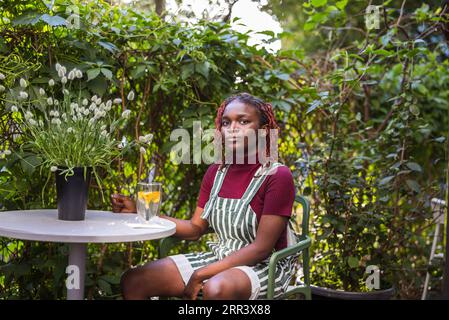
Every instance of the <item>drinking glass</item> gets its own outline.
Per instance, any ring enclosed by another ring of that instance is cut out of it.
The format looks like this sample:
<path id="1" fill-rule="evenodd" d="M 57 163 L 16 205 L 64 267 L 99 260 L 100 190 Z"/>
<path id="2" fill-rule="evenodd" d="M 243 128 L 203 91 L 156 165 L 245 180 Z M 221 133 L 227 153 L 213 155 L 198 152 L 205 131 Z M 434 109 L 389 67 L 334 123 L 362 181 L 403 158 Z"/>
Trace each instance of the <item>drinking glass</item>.
<path id="1" fill-rule="evenodd" d="M 161 203 L 161 199 L 162 189 L 161 183 L 154 182 L 150 183 L 141 182 L 137 184 L 137 199 L 136 203 L 137 211 L 139 217 L 143 222 L 148 223 L 151 219 L 159 214 L 160 207 Z"/>

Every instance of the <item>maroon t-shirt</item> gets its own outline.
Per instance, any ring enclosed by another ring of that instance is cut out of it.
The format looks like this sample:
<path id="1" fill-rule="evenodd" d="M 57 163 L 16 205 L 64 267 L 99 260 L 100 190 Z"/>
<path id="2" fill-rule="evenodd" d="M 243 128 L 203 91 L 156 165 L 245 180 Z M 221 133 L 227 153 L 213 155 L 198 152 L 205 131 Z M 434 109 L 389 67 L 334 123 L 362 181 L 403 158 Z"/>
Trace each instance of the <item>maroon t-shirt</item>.
<path id="1" fill-rule="evenodd" d="M 276 215 L 290 217 L 292 212 L 295 194 L 295 189 L 292 174 L 289 168 L 285 166 L 281 166 L 276 169 L 274 174 L 268 175 L 258 191 L 250 203 L 251 207 L 256 214 L 258 223 L 263 215 Z M 220 197 L 227 198 L 240 199 L 246 190 L 260 165 L 260 163 L 255 164 L 234 164 L 230 165 L 218 195 Z M 198 207 L 203 208 L 208 200 L 219 165 L 217 164 L 211 164 L 203 177 L 198 202 Z M 275 249 L 279 250 L 287 247 L 286 229 L 285 229 L 276 244 Z"/>

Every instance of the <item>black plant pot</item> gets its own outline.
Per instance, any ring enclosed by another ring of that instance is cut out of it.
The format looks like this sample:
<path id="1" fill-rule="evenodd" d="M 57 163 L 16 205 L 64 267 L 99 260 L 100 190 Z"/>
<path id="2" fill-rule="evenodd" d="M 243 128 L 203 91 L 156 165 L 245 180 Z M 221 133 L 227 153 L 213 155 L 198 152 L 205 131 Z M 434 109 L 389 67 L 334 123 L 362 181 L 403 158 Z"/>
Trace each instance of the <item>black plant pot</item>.
<path id="1" fill-rule="evenodd" d="M 351 292 L 320 287 L 314 286 L 312 284 L 311 288 L 312 296 L 312 300 L 391 300 L 395 295 L 396 291 L 394 288 L 390 288 L 382 290 L 374 290 L 370 292 Z"/>
<path id="2" fill-rule="evenodd" d="M 73 168 L 74 174 L 66 177 L 66 174 L 60 174 L 64 168 L 59 168 L 56 172 L 56 184 L 58 208 L 58 220 L 77 221 L 84 220 L 87 207 L 88 193 L 92 170 L 90 167 L 86 168 L 78 167 L 80 168 Z"/>

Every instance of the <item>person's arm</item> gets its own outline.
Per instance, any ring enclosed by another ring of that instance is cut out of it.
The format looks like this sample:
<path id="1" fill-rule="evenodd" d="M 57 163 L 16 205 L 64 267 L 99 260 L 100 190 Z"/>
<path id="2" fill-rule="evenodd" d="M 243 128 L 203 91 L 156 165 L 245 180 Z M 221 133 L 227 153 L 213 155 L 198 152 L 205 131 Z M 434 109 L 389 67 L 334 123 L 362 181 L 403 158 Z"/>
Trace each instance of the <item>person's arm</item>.
<path id="1" fill-rule="evenodd" d="M 246 265 L 249 266 L 255 265 L 270 256 L 279 238 L 286 227 L 288 222 L 288 217 L 276 215 L 263 215 L 260 221 L 257 232 L 255 241 L 243 248 L 233 253 L 221 260 L 210 264 L 204 267 L 198 269 L 194 272 L 187 285 L 183 296 L 188 299 L 195 299 L 201 287 L 203 281 L 208 279 L 221 272 L 233 267 Z"/>
<path id="2" fill-rule="evenodd" d="M 207 230 L 209 225 L 207 220 L 200 218 L 204 208 L 197 207 L 191 219 L 190 220 L 186 220 L 174 218 L 164 215 L 160 215 L 159 217 L 172 221 L 176 224 L 176 231 L 174 235 L 176 237 L 178 237 L 184 240 L 198 240 Z M 112 204 L 113 212 L 124 213 L 137 213 L 135 201 L 131 198 L 120 194 L 113 194 L 112 197 Z"/>

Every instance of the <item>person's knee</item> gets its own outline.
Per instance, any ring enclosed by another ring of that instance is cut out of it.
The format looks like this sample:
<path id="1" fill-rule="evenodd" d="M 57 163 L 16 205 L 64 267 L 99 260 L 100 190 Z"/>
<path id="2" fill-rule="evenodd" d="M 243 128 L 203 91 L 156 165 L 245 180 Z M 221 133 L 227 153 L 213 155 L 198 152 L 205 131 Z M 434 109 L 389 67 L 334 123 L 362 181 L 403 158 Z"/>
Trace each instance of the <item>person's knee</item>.
<path id="1" fill-rule="evenodd" d="M 138 268 L 133 268 L 128 270 L 122 274 L 121 278 L 120 283 L 121 290 L 124 297 L 125 298 L 133 293 L 137 292 L 139 287 L 139 283 L 141 283 L 141 280 L 139 276 L 139 268 L 137 267 Z"/>
<path id="2" fill-rule="evenodd" d="M 220 278 L 216 279 L 212 278 L 207 281 L 203 287 L 203 298 L 206 300 L 215 300 L 232 299 L 233 295 L 233 287 L 231 283 L 224 281 L 225 279 Z"/>

